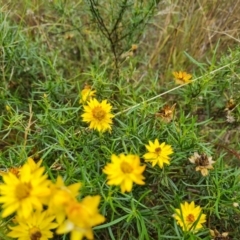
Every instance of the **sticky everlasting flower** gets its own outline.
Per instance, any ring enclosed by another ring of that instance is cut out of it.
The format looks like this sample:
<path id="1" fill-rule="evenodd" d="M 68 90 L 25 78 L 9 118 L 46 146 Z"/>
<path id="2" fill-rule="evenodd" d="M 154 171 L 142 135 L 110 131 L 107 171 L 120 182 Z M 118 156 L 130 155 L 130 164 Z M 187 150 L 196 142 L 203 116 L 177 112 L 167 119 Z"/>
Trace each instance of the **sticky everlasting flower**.
<path id="1" fill-rule="evenodd" d="M 171 146 L 166 144 L 164 142 L 160 144 L 158 140 L 156 138 L 154 142 L 149 141 L 149 145 L 145 145 L 145 146 L 148 151 L 147 153 L 143 155 L 144 158 L 146 162 L 151 162 L 153 167 L 157 164 L 158 164 L 160 168 L 163 168 L 163 165 L 164 163 L 168 165 L 170 164 L 170 159 L 169 155 L 173 153 L 173 150 Z"/>
<path id="2" fill-rule="evenodd" d="M 99 102 L 95 99 L 91 99 L 85 107 L 84 105 L 84 112 L 82 115 L 83 121 L 89 123 L 91 123 L 90 124 L 89 128 L 92 129 L 98 130 L 99 132 L 103 132 L 107 130 L 111 130 L 112 119 L 114 116 L 111 112 L 112 107 L 108 102 L 107 104 L 107 100 L 103 100 L 102 102 Z"/>
<path id="3" fill-rule="evenodd" d="M 201 171 L 201 173 L 203 176 L 207 176 L 208 174 L 208 170 L 213 168 L 212 164 L 216 163 L 214 162 L 216 161 L 212 161 L 212 157 L 208 157 L 206 154 L 202 154 L 200 155 L 196 152 L 195 151 L 194 155 L 189 158 L 189 160 L 190 162 L 195 164 L 196 166 L 196 171 Z"/>
<path id="4" fill-rule="evenodd" d="M 173 216 L 176 220 L 183 230 L 184 231 L 196 231 L 202 228 L 203 227 L 202 224 L 206 222 L 206 215 L 201 213 L 202 211 L 200 207 L 201 206 L 195 206 L 195 204 L 193 201 L 189 204 L 188 202 L 184 202 L 183 204 L 180 204 L 180 209 L 175 209 L 175 213 Z"/>
<path id="5" fill-rule="evenodd" d="M 173 76 L 174 74 L 176 84 L 185 84 L 191 82 L 191 80 L 190 80 L 192 76 L 192 75 L 185 72 L 180 71 L 178 72 L 173 72 Z"/>
<path id="6" fill-rule="evenodd" d="M 20 170 L 19 177 L 10 172 L 3 176 L 3 184 L 0 185 L 0 203 L 2 203 L 3 212 L 2 213 L 2 217 L 6 217 L 13 213 L 17 211 L 17 214 L 26 218 L 30 215 L 33 209 L 41 210 L 46 197 L 50 194 L 49 183 L 47 176 L 43 174 L 44 172 L 44 168 L 39 166 L 32 165 L 31 158 L 23 166 Z"/>
<path id="7" fill-rule="evenodd" d="M 87 239 L 93 239 L 93 236 L 92 227 L 102 223 L 106 220 L 105 219 L 98 211 L 98 206 L 100 202 L 100 196 L 87 196 L 80 202 L 74 201 L 66 207 L 66 213 L 67 219 L 61 224 L 57 230 L 57 234 L 62 234 L 70 232 L 70 240 L 79 240 L 83 239 L 84 235 Z"/>
<path id="8" fill-rule="evenodd" d="M 80 99 L 79 103 L 81 104 L 86 102 L 92 99 L 95 95 L 96 91 L 91 89 L 91 86 L 87 85 L 86 84 L 84 88 L 81 92 L 80 95 Z"/>
<path id="9" fill-rule="evenodd" d="M 68 205 L 73 201 L 75 200 L 79 193 L 79 191 L 81 184 L 79 183 L 75 183 L 68 186 L 65 186 L 64 182 L 62 178 L 63 177 L 58 176 L 55 184 L 51 183 L 50 187 L 51 191 L 51 195 L 49 197 L 48 207 L 48 211 L 56 216 L 56 219 L 58 223 L 62 223 L 65 218 L 66 214 L 65 210 Z"/>
<path id="10" fill-rule="evenodd" d="M 142 174 L 144 171 L 146 166 L 141 166 L 139 157 L 136 155 L 127 155 L 121 154 L 117 156 L 113 154 L 111 158 L 112 163 L 107 164 L 103 170 L 104 173 L 108 175 L 107 177 L 108 181 L 107 184 L 110 185 L 120 185 L 122 193 L 131 191 L 133 186 L 133 182 L 137 184 L 141 185 L 145 184 L 143 180 L 144 180 L 144 176 Z"/>
<path id="11" fill-rule="evenodd" d="M 47 240 L 53 237 L 53 232 L 52 234 L 51 229 L 55 229 L 58 225 L 57 224 L 53 222 L 55 216 L 51 216 L 47 215 L 46 211 L 43 212 L 37 211 L 30 214 L 28 218 L 24 218 L 17 216 L 14 221 L 15 222 L 19 224 L 17 226 L 9 227 L 11 231 L 7 234 L 9 237 L 16 238 L 20 240 Z"/>

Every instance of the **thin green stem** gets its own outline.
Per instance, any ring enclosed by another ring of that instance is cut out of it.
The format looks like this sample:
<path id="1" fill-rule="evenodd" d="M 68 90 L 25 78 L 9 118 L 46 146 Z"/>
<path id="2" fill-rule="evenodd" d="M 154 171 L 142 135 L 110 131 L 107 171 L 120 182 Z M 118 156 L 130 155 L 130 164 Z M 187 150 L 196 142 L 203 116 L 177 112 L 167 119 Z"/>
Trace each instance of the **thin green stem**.
<path id="1" fill-rule="evenodd" d="M 232 64 L 237 62 L 239 60 L 236 60 L 219 68 L 212 71 L 204 75 L 197 78 L 196 78 L 190 82 L 185 84 L 180 85 L 167 91 L 155 96 L 151 98 L 141 102 L 128 108 L 121 111 L 115 114 L 115 117 L 131 110 L 138 107 L 144 103 L 150 102 L 160 97 L 176 90 L 183 87 L 196 81 L 205 77 L 209 74 L 213 74 L 227 67 Z"/>

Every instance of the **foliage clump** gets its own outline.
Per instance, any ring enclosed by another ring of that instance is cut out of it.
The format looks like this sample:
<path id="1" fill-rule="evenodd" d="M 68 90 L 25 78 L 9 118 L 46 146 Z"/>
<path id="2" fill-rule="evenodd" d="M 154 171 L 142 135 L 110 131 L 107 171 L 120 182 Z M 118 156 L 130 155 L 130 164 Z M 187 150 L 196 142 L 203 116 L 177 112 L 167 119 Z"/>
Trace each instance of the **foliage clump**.
<path id="1" fill-rule="evenodd" d="M 47 2 L 41 0 L 37 6 L 26 1 L 26 5 L 13 1 L 1 8 L 0 17 L 2 23 L 0 27 L 0 63 L 1 69 L 0 94 L 1 113 L 0 118 L 1 212 L 0 239 L 25 237 L 31 239 L 63 239 L 62 234 L 74 240 L 84 239 L 141 239 L 239 239 L 239 189 L 239 127 L 240 118 L 239 91 L 239 66 L 240 49 L 231 42 L 235 38 L 234 31 L 227 51 L 223 42 L 212 40 L 209 33 L 221 29 L 207 29 L 207 35 L 202 35 L 207 22 L 229 7 L 228 3 L 201 1 L 187 5 L 187 1 L 139 1 L 125 0 L 108 3 L 101 1 L 81 1 L 73 3 L 59 0 Z M 233 23 L 228 15 L 223 27 L 224 37 L 230 34 L 224 30 Z M 165 23 L 164 28 L 159 26 L 157 20 L 160 16 Z M 198 38 L 203 40 L 203 48 L 199 49 Z M 236 3 L 232 8 L 232 14 L 238 9 Z M 161 8 L 165 6 L 165 13 Z"/>

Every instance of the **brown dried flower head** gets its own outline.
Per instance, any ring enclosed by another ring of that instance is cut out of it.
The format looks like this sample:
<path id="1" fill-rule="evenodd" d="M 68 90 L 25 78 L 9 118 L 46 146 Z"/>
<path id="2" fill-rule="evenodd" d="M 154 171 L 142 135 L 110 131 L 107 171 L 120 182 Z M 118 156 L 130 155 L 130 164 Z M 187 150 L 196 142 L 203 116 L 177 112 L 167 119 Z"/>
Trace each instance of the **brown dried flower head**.
<path id="1" fill-rule="evenodd" d="M 228 235 L 229 233 L 227 232 L 219 233 L 216 229 L 212 230 L 210 228 L 210 233 L 212 237 L 215 237 L 211 240 L 230 240 L 229 236 Z"/>
<path id="2" fill-rule="evenodd" d="M 208 174 L 208 170 L 213 168 L 212 164 L 213 164 L 216 162 L 212 160 L 212 157 L 208 157 L 205 153 L 199 155 L 197 152 L 194 152 L 194 155 L 189 158 L 189 161 L 194 164 L 196 165 L 196 171 L 201 171 L 201 173 L 203 176 L 207 176 Z"/>
<path id="3" fill-rule="evenodd" d="M 235 120 L 234 116 L 233 116 L 231 111 L 227 111 L 226 118 L 226 122 L 231 123 L 235 122 Z"/>
<path id="4" fill-rule="evenodd" d="M 8 171 L 0 171 L 0 176 L 2 176 L 6 175 L 10 172 L 13 174 L 17 177 L 19 177 L 19 175 L 21 167 L 13 167 L 8 169 L 6 170 Z"/>
<path id="5" fill-rule="evenodd" d="M 227 101 L 225 111 L 229 111 L 233 110 L 236 106 L 236 103 L 234 99 L 232 98 L 231 98 Z"/>
<path id="6" fill-rule="evenodd" d="M 176 103 L 171 106 L 167 105 L 166 105 L 158 112 L 155 114 L 155 116 L 160 118 L 162 120 L 167 123 L 171 122 L 173 120 L 174 114 Z"/>

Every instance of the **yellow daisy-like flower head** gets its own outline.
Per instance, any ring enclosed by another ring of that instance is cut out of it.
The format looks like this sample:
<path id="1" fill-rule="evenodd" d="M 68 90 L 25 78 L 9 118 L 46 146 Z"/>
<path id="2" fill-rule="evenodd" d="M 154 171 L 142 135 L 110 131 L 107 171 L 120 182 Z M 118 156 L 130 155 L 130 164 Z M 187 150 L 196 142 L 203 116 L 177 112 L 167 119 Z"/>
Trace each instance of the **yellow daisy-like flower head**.
<path id="1" fill-rule="evenodd" d="M 93 236 L 92 227 L 104 222 L 105 220 L 104 216 L 101 215 L 98 211 L 98 206 L 100 202 L 100 196 L 87 196 L 80 202 L 74 201 L 69 204 L 66 208 L 66 212 L 67 218 L 59 227 L 57 230 L 57 234 L 62 234 L 66 233 L 71 232 L 70 237 L 71 240 L 81 240 L 84 236 L 88 239 L 93 239 Z"/>
<path id="2" fill-rule="evenodd" d="M 57 179 L 56 183 L 51 183 L 50 187 L 51 191 L 51 195 L 49 197 L 48 208 L 49 212 L 55 215 L 58 223 L 62 223 L 65 218 L 66 214 L 65 210 L 68 205 L 73 201 L 75 200 L 79 193 L 79 188 L 80 190 L 81 184 L 79 183 L 75 183 L 68 186 L 65 186 L 64 182 L 62 178 L 63 177 L 58 176 Z"/>
<path id="3" fill-rule="evenodd" d="M 203 227 L 202 224 L 206 222 L 206 215 L 202 213 L 200 206 L 195 206 L 195 204 L 193 201 L 189 204 L 188 202 L 184 202 L 183 204 L 180 204 L 180 209 L 175 209 L 175 213 L 173 216 L 176 220 L 183 230 L 184 231 L 196 231 L 202 228 Z"/>
<path id="4" fill-rule="evenodd" d="M 162 170 L 164 163 L 168 165 L 170 164 L 170 159 L 169 155 L 173 153 L 173 151 L 172 147 L 164 142 L 160 144 L 157 138 L 154 142 L 150 141 L 149 140 L 149 145 L 145 145 L 145 146 L 148 151 L 147 153 L 143 155 L 144 158 L 146 162 L 151 162 L 153 167 L 154 167 L 157 163 Z"/>
<path id="5" fill-rule="evenodd" d="M 92 129 L 98 130 L 99 132 L 103 132 L 107 130 L 111 130 L 112 119 L 114 116 L 111 112 L 112 107 L 108 102 L 107 104 L 107 100 L 103 100 L 102 102 L 98 102 L 97 99 L 91 99 L 88 103 L 88 105 L 84 106 L 84 112 L 82 115 L 83 121 L 89 123 L 91 123 L 90 124 L 89 128 Z"/>
<path id="6" fill-rule="evenodd" d="M 200 155 L 196 152 L 195 151 L 194 155 L 189 158 L 189 161 L 194 164 L 196 165 L 196 171 L 200 171 L 203 176 L 207 176 L 210 173 L 207 171 L 215 168 L 211 165 L 215 163 L 216 162 L 212 160 L 212 157 L 209 157 L 205 154 L 204 153 Z"/>
<path id="7" fill-rule="evenodd" d="M 23 166 L 20 170 L 19 177 L 10 172 L 3 176 L 3 184 L 0 185 L 0 203 L 2 203 L 3 212 L 2 213 L 2 217 L 6 217 L 17 211 L 17 214 L 26 218 L 30 215 L 33 209 L 42 210 L 42 206 L 45 201 L 46 197 L 50 195 L 49 182 L 46 175 L 43 175 L 44 169 L 43 167 L 35 168 L 33 170 L 33 166 L 27 162 Z"/>
<path id="8" fill-rule="evenodd" d="M 79 103 L 82 104 L 92 99 L 95 95 L 96 91 L 91 89 L 91 86 L 86 84 L 84 88 L 81 92 L 80 94 L 80 98 Z"/>
<path id="9" fill-rule="evenodd" d="M 192 81 L 190 80 L 192 77 L 192 75 L 187 73 L 188 72 L 184 72 L 181 71 L 177 72 L 173 72 L 173 76 L 174 74 L 176 84 L 181 84 L 179 85 L 189 83 Z"/>
<path id="10" fill-rule="evenodd" d="M 56 218 L 54 216 L 50 216 L 45 212 L 36 211 L 30 214 L 28 218 L 24 218 L 17 216 L 14 221 L 18 224 L 17 226 L 9 227 L 12 230 L 7 234 L 9 237 L 21 239 L 42 240 L 47 240 L 52 238 L 54 234 L 50 231 L 58 226 L 58 225 L 52 221 Z"/>
<path id="11" fill-rule="evenodd" d="M 28 161 L 24 164 L 28 164 L 29 165 L 31 169 L 31 173 L 34 174 L 38 172 L 41 172 L 41 174 L 46 170 L 44 169 L 46 168 L 42 167 L 41 168 L 42 160 L 41 158 L 37 163 L 33 160 L 34 159 L 30 157 L 26 160 Z"/>
<path id="12" fill-rule="evenodd" d="M 121 154 L 117 156 L 113 154 L 111 158 L 112 163 L 107 164 L 103 170 L 104 173 L 108 175 L 107 177 L 108 181 L 107 184 L 112 185 L 120 185 L 122 193 L 131 191 L 133 186 L 133 182 L 140 185 L 144 185 L 145 184 L 143 180 L 145 179 L 143 175 L 142 174 L 144 171 L 146 166 L 141 166 L 139 157 L 136 155 L 127 155 Z"/>

